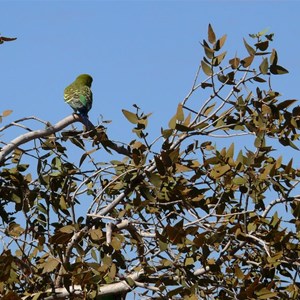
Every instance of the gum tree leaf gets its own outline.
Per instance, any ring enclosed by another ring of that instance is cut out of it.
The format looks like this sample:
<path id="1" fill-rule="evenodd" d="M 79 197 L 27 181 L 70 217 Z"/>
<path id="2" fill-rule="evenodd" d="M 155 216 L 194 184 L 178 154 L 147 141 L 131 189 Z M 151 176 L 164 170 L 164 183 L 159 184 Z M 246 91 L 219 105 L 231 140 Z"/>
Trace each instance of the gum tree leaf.
<path id="1" fill-rule="evenodd" d="M 208 29 L 208 41 L 212 44 L 216 42 L 216 37 L 212 27 L 211 24 L 209 24 Z"/>
<path id="2" fill-rule="evenodd" d="M 278 61 L 278 57 L 277 52 L 275 49 L 273 49 L 270 57 L 270 64 L 273 65 L 277 65 Z"/>
<path id="3" fill-rule="evenodd" d="M 6 110 L 2 112 L 2 117 L 6 117 L 10 115 L 13 111 L 11 110 Z"/>
<path id="4" fill-rule="evenodd" d="M 265 57 L 259 67 L 260 70 L 263 75 L 264 73 L 264 75 L 268 73 L 268 66 L 269 68 L 268 63 L 268 59 L 266 58 Z"/>
<path id="5" fill-rule="evenodd" d="M 250 56 L 251 56 L 255 55 L 255 51 L 256 53 L 255 49 L 254 49 L 247 43 L 245 39 L 243 39 L 244 43 L 245 46 Z"/>
<path id="6" fill-rule="evenodd" d="M 248 67 L 252 64 L 254 58 L 253 54 L 252 56 L 247 57 L 242 60 L 241 62 L 243 66 L 243 67 L 247 68 Z"/>
<path id="7" fill-rule="evenodd" d="M 214 46 L 214 50 L 217 51 L 219 51 L 223 46 L 226 40 L 227 36 L 226 34 L 224 35 L 218 40 L 217 41 Z"/>
<path id="8" fill-rule="evenodd" d="M 134 124 L 137 124 L 139 120 L 138 119 L 137 115 L 136 114 L 131 112 L 124 109 L 122 109 L 122 111 L 124 115 L 127 119 L 130 122 Z"/>
<path id="9" fill-rule="evenodd" d="M 240 59 L 236 57 L 234 58 L 229 60 L 229 64 L 231 65 L 232 69 L 237 69 L 240 63 Z"/>
<path id="10" fill-rule="evenodd" d="M 256 43 L 255 45 L 259 50 L 263 51 L 267 50 L 267 49 L 269 45 L 269 41 L 264 41 L 262 42 Z"/>
<path id="11" fill-rule="evenodd" d="M 280 75 L 289 73 L 289 71 L 283 67 L 279 65 L 271 65 L 270 68 L 270 72 L 275 75 Z"/>
<path id="12" fill-rule="evenodd" d="M 213 74 L 212 71 L 211 67 L 202 60 L 201 63 L 202 68 L 204 72 L 207 76 L 211 76 Z"/>

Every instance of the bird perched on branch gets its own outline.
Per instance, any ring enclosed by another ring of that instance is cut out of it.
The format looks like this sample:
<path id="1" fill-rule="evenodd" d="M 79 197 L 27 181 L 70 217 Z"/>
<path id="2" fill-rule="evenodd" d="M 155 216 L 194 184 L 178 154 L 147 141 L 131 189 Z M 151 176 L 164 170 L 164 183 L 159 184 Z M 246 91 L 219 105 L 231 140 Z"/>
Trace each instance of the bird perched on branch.
<path id="1" fill-rule="evenodd" d="M 92 108 L 93 96 L 91 89 L 91 86 L 93 79 L 90 75 L 86 74 L 80 74 L 70 85 L 65 88 L 64 93 L 64 98 L 65 102 L 71 106 L 75 113 L 79 113 L 82 118 L 84 123 L 86 127 L 89 127 L 88 112 Z"/>

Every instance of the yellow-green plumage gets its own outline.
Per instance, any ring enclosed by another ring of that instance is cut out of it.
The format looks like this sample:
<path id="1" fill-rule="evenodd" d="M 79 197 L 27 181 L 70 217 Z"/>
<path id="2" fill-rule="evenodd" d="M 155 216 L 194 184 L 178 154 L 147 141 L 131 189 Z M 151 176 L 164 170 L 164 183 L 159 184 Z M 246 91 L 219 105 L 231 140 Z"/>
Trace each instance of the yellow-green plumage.
<path id="1" fill-rule="evenodd" d="M 91 76 L 87 74 L 80 74 L 75 80 L 75 81 L 65 88 L 64 93 L 64 98 L 65 102 L 69 104 L 73 109 L 76 112 L 80 113 L 83 117 L 87 117 L 87 114 L 92 107 L 93 97 L 93 95 L 91 89 L 91 85 L 93 80 Z"/>

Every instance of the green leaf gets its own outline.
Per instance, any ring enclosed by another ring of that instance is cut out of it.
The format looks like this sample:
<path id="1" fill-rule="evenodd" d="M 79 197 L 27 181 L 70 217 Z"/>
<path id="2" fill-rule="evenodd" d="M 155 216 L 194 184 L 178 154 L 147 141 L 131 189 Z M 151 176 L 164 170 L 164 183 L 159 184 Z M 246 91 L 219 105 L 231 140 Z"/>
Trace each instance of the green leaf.
<path id="1" fill-rule="evenodd" d="M 233 179 L 233 183 L 236 185 L 243 185 L 247 183 L 247 179 L 243 177 L 236 177 Z"/>
<path id="2" fill-rule="evenodd" d="M 71 143 L 72 143 L 78 147 L 83 150 L 85 150 L 85 146 L 83 141 L 79 138 L 75 137 L 71 138 L 70 139 Z"/>
<path id="3" fill-rule="evenodd" d="M 269 68 L 268 63 L 268 59 L 266 58 L 265 57 L 259 67 L 260 70 L 263 75 L 264 73 L 264 75 L 268 73 L 268 66 Z"/>
<path id="4" fill-rule="evenodd" d="M 111 266 L 112 262 L 112 259 L 110 255 L 104 255 L 102 259 L 102 261 L 103 265 L 108 267 Z"/>
<path id="5" fill-rule="evenodd" d="M 213 74 L 212 71 L 211 67 L 206 63 L 202 60 L 201 63 L 202 68 L 204 72 L 207 76 L 211 76 Z"/>
<path id="6" fill-rule="evenodd" d="M 232 69 L 237 69 L 240 63 L 240 59 L 236 57 L 234 58 L 229 60 L 229 64 L 230 64 Z"/>
<path id="7" fill-rule="evenodd" d="M 18 148 L 13 151 L 12 161 L 13 163 L 17 164 L 19 163 L 24 152 L 23 150 L 22 152 L 22 150 Z"/>
<path id="8" fill-rule="evenodd" d="M 184 262 L 184 266 L 194 265 L 195 263 L 195 261 L 193 257 L 187 257 Z"/>
<path id="9" fill-rule="evenodd" d="M 129 286 L 134 287 L 135 287 L 135 283 L 133 279 L 129 277 L 126 277 L 125 279 Z"/>
<path id="10" fill-rule="evenodd" d="M 68 206 L 65 198 L 62 194 L 60 197 L 59 205 L 62 210 L 67 210 L 68 208 Z"/>
<path id="11" fill-rule="evenodd" d="M 84 153 L 81 157 L 80 160 L 79 165 L 80 167 L 88 155 L 87 153 Z"/>
<path id="12" fill-rule="evenodd" d="M 99 241 L 102 238 L 103 234 L 101 230 L 99 229 L 92 229 L 89 231 L 91 239 L 95 241 Z"/>
<path id="13" fill-rule="evenodd" d="M 272 33 L 270 34 L 264 36 L 270 41 L 273 41 L 274 33 Z"/>
<path id="14" fill-rule="evenodd" d="M 207 87 L 212 87 L 214 86 L 210 83 L 202 82 L 201 84 L 201 88 L 205 89 Z"/>
<path id="15" fill-rule="evenodd" d="M 217 75 L 218 80 L 222 83 L 225 83 L 228 79 L 228 77 L 220 73 L 218 74 Z"/>
<path id="16" fill-rule="evenodd" d="M 8 236 L 18 237 L 24 233 L 24 230 L 19 224 L 15 223 L 10 223 L 7 232 L 10 235 Z"/>
<path id="17" fill-rule="evenodd" d="M 273 65 L 277 65 L 278 61 L 278 57 L 277 53 L 275 49 L 273 49 L 270 57 L 270 64 Z"/>
<path id="18" fill-rule="evenodd" d="M 154 156 L 154 158 L 156 165 L 157 170 L 159 174 L 163 176 L 164 174 L 165 176 L 166 171 L 164 165 L 162 161 L 158 156 Z"/>
<path id="19" fill-rule="evenodd" d="M 205 108 L 203 112 L 204 117 L 205 116 L 208 116 L 212 111 L 214 108 L 216 104 L 216 102 L 206 107 Z"/>
<path id="20" fill-rule="evenodd" d="M 254 56 L 256 51 L 247 43 L 245 39 L 243 39 L 244 43 L 245 46 L 250 56 Z"/>
<path id="21" fill-rule="evenodd" d="M 208 41 L 212 44 L 216 42 L 216 37 L 212 27 L 211 24 L 209 24 L 208 29 Z"/>
<path id="22" fill-rule="evenodd" d="M 217 66 L 220 65 L 220 64 L 223 60 L 225 57 L 227 53 L 227 51 L 226 51 L 222 53 L 216 57 L 213 58 L 212 62 L 213 66 Z"/>
<path id="23" fill-rule="evenodd" d="M 263 288 L 260 290 L 255 292 L 255 293 L 258 298 L 256 299 L 275 299 L 275 296 L 277 299 L 277 294 L 276 292 L 272 292 L 268 289 L 267 288 Z"/>
<path id="24" fill-rule="evenodd" d="M 260 174 L 259 179 L 262 180 L 266 180 L 268 177 L 274 165 L 272 164 L 268 164 L 264 169 L 262 173 Z"/>
<path id="25" fill-rule="evenodd" d="M 134 124 L 137 124 L 139 120 L 136 114 L 131 112 L 124 109 L 122 109 L 122 111 L 124 115 L 127 119 L 130 122 Z"/>
<path id="26" fill-rule="evenodd" d="M 67 225 L 59 229 L 60 232 L 65 233 L 72 233 L 76 230 L 75 229 L 73 225 Z"/>
<path id="27" fill-rule="evenodd" d="M 177 118 L 177 114 L 175 114 L 171 119 L 168 124 L 169 128 L 174 129 L 176 128 Z"/>
<path id="28" fill-rule="evenodd" d="M 287 100 L 280 102 L 277 106 L 277 108 L 280 110 L 286 109 L 287 108 L 298 101 L 299 100 L 293 99 L 289 99 L 291 100 Z M 293 109 L 293 113 L 294 115 L 294 111 Z"/>
<path id="29" fill-rule="evenodd" d="M 177 109 L 177 111 L 176 116 L 178 121 L 183 122 L 184 120 L 184 115 L 183 108 L 181 103 L 179 103 Z"/>
<path id="30" fill-rule="evenodd" d="M 62 163 L 60 159 L 58 157 L 54 157 L 56 158 L 53 158 L 52 162 L 52 166 L 54 169 L 61 170 Z"/>
<path id="31" fill-rule="evenodd" d="M 43 203 L 39 202 L 37 205 L 37 207 L 38 211 L 42 213 L 43 214 L 47 214 L 47 210 Z"/>
<path id="32" fill-rule="evenodd" d="M 264 29 L 258 33 L 258 36 L 264 36 L 269 30 L 269 28 L 266 28 Z"/>
<path id="33" fill-rule="evenodd" d="M 275 75 L 280 75 L 289 73 L 288 70 L 283 67 L 279 65 L 271 65 L 270 68 L 270 72 Z"/>
<path id="34" fill-rule="evenodd" d="M 223 46 L 226 40 L 227 36 L 226 34 L 224 35 L 218 40 L 217 41 L 214 46 L 214 50 L 217 51 L 219 51 Z"/>
<path id="35" fill-rule="evenodd" d="M 265 40 L 267 41 L 260 42 L 255 44 L 255 45 L 259 50 L 263 51 L 267 50 L 267 49 L 269 45 L 269 41 Z"/>
<path id="36" fill-rule="evenodd" d="M 54 271 L 60 263 L 58 259 L 53 258 L 49 258 L 45 263 L 43 267 L 43 269 L 42 273 L 48 273 Z"/>
<path id="37" fill-rule="evenodd" d="M 153 173 L 149 173 L 148 175 L 147 173 L 147 177 L 148 177 L 150 182 L 156 187 L 160 188 L 161 184 L 162 184 L 161 177 L 158 175 Z"/>
<path id="38" fill-rule="evenodd" d="M 266 80 L 260 77 L 256 76 L 254 77 L 253 78 L 254 81 L 262 83 L 266 82 Z"/>
<path id="39" fill-rule="evenodd" d="M 189 126 L 191 121 L 191 113 L 189 113 L 187 117 L 185 119 L 183 123 L 183 125 Z"/>
<path id="40" fill-rule="evenodd" d="M 234 154 L 234 143 L 232 143 L 228 149 L 226 155 L 227 159 L 228 157 L 232 158 Z"/>
<path id="41" fill-rule="evenodd" d="M 175 129 L 182 132 L 187 132 L 192 130 L 192 128 L 184 125 L 182 124 L 176 124 L 176 125 Z"/>
<path id="42" fill-rule="evenodd" d="M 282 160 L 283 158 L 281 155 L 276 161 L 275 165 L 276 169 L 280 168 L 282 164 Z"/>
<path id="43" fill-rule="evenodd" d="M 212 178 L 217 179 L 221 177 L 231 169 L 229 165 L 227 164 L 223 166 L 218 166 L 214 167 L 210 174 Z"/>
<path id="44" fill-rule="evenodd" d="M 122 247 L 121 241 L 117 238 L 115 237 L 113 237 L 111 242 L 111 246 L 115 249 L 113 250 L 119 251 Z"/>
<path id="45" fill-rule="evenodd" d="M 255 56 L 251 56 L 244 58 L 241 62 L 241 64 L 244 65 L 242 66 L 246 68 L 248 67 L 252 64 L 254 57 Z"/>
<path id="46" fill-rule="evenodd" d="M 207 46 L 205 46 L 203 45 L 206 57 L 209 59 L 212 59 L 214 57 L 214 53 L 215 51 Z"/>
<path id="47" fill-rule="evenodd" d="M 167 139 L 172 135 L 173 131 L 174 128 L 175 130 L 176 125 L 176 121 L 175 123 L 175 127 L 171 129 L 161 129 L 161 133 L 164 138 Z M 171 122 L 172 118 L 170 121 L 169 124 L 170 127 L 170 122 L 173 123 Z"/>
<path id="48" fill-rule="evenodd" d="M 91 256 L 94 260 L 94 261 L 98 263 L 98 259 L 97 254 L 94 248 L 93 250 L 92 248 L 91 252 Z"/>

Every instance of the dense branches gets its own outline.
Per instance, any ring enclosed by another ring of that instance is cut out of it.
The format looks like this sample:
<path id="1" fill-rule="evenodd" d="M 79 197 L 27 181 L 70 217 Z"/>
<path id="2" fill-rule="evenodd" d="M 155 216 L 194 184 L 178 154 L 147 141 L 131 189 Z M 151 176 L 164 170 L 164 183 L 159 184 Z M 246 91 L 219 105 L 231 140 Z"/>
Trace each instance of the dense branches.
<path id="1" fill-rule="evenodd" d="M 75 295 L 88 298 L 112 294 L 139 293 L 139 298 L 180 299 L 299 299 L 299 196 L 297 192 L 300 172 L 291 161 L 274 149 L 284 147 L 297 151 L 298 130 L 300 126 L 299 111 L 294 99 L 283 99 L 271 86 L 273 76 L 288 73 L 279 63 L 277 52 L 269 49 L 273 36 L 262 32 L 251 36 L 255 41 L 253 46 L 244 39 L 246 55 L 229 58 L 224 48 L 226 34 L 218 39 L 210 25 L 207 40 L 203 41 L 204 56 L 200 63 L 190 91 L 176 109 L 167 127 L 161 130 L 161 135 L 152 143 L 148 141 L 147 126 L 152 115 L 142 113 L 136 105 L 134 111 L 123 110 L 124 115 L 133 126 L 135 138 L 126 146 L 111 141 L 103 126 L 97 126 L 89 132 L 62 129 L 81 119 L 78 115 L 72 115 L 52 126 L 46 123 L 46 129 L 36 131 L 23 127 L 27 132 L 3 146 L 1 153 L 1 230 L 3 249 L 0 259 L 0 294 L 18 297 L 47 297 L 51 299 Z M 105 150 L 117 156 L 115 160 L 103 161 L 101 155 Z M 17 122 L 2 127 L 3 134 L 9 128 L 22 122 Z M 75 147 L 81 151 L 71 163 Z M 219 140 L 227 142 L 219 148 Z"/>

